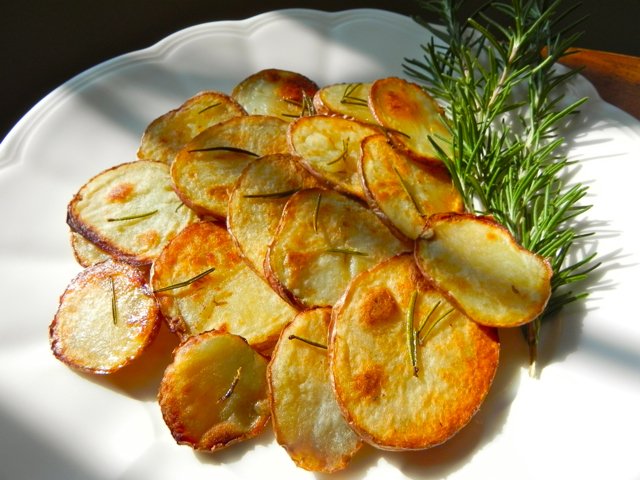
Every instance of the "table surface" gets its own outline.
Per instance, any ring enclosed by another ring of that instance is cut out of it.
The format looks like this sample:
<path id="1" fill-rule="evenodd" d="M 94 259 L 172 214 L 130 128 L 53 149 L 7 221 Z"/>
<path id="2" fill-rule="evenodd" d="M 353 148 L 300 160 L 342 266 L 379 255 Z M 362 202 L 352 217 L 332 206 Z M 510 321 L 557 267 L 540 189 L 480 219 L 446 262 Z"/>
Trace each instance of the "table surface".
<path id="1" fill-rule="evenodd" d="M 0 83 L 2 106 L 0 110 L 0 139 L 4 137 L 18 120 L 39 100 L 52 90 L 77 74 L 105 60 L 130 51 L 147 47 L 177 30 L 204 22 L 245 18 L 270 10 L 286 8 L 311 8 L 334 11 L 355 8 L 380 8 L 408 15 L 420 14 L 429 19 L 416 0 L 372 1 L 336 1 L 332 0 L 297 2 L 284 0 L 274 1 L 215 2 L 200 0 L 167 0 L 160 2 L 148 0 L 133 0 L 110 2 L 88 2 L 80 0 L 25 0 L 4 5 L 0 21 L 0 63 L 3 67 Z M 573 57 L 588 66 L 585 75 L 595 84 L 603 98 L 640 118 L 638 99 L 640 91 L 640 67 L 637 59 L 628 56 L 640 56 L 640 35 L 637 29 L 637 21 L 640 17 L 640 0 L 615 0 L 616 8 L 600 0 L 583 0 L 578 9 L 578 16 L 587 16 L 580 27 L 585 33 L 577 43 L 577 47 L 612 52 L 620 55 L 603 57 L 591 53 Z M 464 7 L 470 10 L 485 1 L 467 0 Z"/>

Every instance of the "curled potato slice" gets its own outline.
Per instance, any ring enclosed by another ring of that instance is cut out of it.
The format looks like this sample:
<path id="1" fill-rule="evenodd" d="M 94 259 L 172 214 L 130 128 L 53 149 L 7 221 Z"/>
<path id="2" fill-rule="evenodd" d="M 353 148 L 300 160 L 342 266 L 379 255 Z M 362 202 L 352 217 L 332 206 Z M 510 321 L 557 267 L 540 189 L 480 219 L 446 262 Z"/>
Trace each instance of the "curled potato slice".
<path id="1" fill-rule="evenodd" d="M 423 273 L 442 290 L 471 318 L 480 324 L 500 327 L 519 326 L 532 320 L 542 313 L 550 296 L 552 270 L 548 261 L 521 247 L 506 229 L 490 218 L 471 215 L 450 213 L 434 215 L 428 221 L 423 232 L 416 242 L 415 254 L 417 262 Z"/>
<path id="2" fill-rule="evenodd" d="M 194 137 L 206 128 L 234 117 L 247 114 L 241 106 L 227 95 L 216 91 L 204 91 L 190 98 L 179 107 L 166 113 L 152 121 L 145 130 L 137 154 L 138 158 L 142 159 L 160 161 L 170 164 L 179 150 Z"/>
<path id="3" fill-rule="evenodd" d="M 289 197 L 298 190 L 318 186 L 318 181 L 302 167 L 296 157 L 286 154 L 264 156 L 248 165 L 242 173 L 230 195 L 228 208 L 227 221 L 228 230 L 247 261 L 260 276 L 265 276 L 263 266 L 269 244 L 275 232 L 285 204 Z"/>
<path id="4" fill-rule="evenodd" d="M 299 73 L 280 69 L 266 69 L 255 73 L 244 79 L 235 86 L 231 95 L 250 115 L 271 115 L 288 121 L 304 115 L 309 115 L 313 97 L 318 88 L 317 84 L 305 76 Z"/>
<path id="5" fill-rule="evenodd" d="M 86 267 L 111 259 L 113 257 L 108 253 L 78 233 L 71 231 L 70 236 L 71 245 L 74 257 L 81 266 Z"/>
<path id="6" fill-rule="evenodd" d="M 333 305 L 344 291 L 351 278 L 386 258 L 409 249 L 408 245 L 393 235 L 371 210 L 358 201 L 334 191 L 319 189 L 300 190 L 290 198 L 286 205 L 276 232 L 269 247 L 265 267 L 268 279 L 274 289 L 294 304 L 308 307 Z"/>
<path id="7" fill-rule="evenodd" d="M 330 308 L 302 311 L 283 331 L 269 363 L 268 374 L 272 418 L 276 439 L 286 450 L 297 466 L 308 470 L 329 473 L 344 469 L 361 445 L 360 439 L 346 423 L 336 402 L 330 381 L 326 345 L 331 312 Z"/>
<path id="8" fill-rule="evenodd" d="M 109 374 L 119 370 L 141 355 L 156 336 L 160 323 L 159 309 L 145 279 L 138 269 L 126 263 L 109 260 L 84 269 L 72 280 L 61 297 L 59 307 L 49 328 L 50 349 L 58 359 L 73 368 L 96 374 Z"/>
<path id="9" fill-rule="evenodd" d="M 269 419 L 268 394 L 266 376 L 267 360 L 249 346 L 243 338 L 232 334 L 210 331 L 191 337 L 176 348 L 173 361 L 166 369 L 160 385 L 158 398 L 163 418 L 177 443 L 188 445 L 196 450 L 215 451 L 256 436 L 263 430 Z"/>
<path id="10" fill-rule="evenodd" d="M 180 208 L 181 204 L 180 200 L 172 188 L 168 165 L 158 162 L 141 160 L 115 166 L 100 173 L 88 181 L 75 195 L 69 204 L 67 212 L 67 222 L 73 231 L 78 232 L 90 241 L 116 258 L 137 265 L 147 265 L 151 263 L 170 239 L 187 225 L 197 221 L 197 216 L 188 208 Z"/>
<path id="11" fill-rule="evenodd" d="M 314 105 L 317 114 L 332 115 L 337 115 L 366 123 L 377 124 L 376 120 L 368 105 L 368 100 L 371 87 L 371 83 L 342 83 L 324 86 L 317 91 L 314 97 Z"/>
<path id="12" fill-rule="evenodd" d="M 387 130 L 390 137 L 396 146 L 418 160 L 439 162 L 437 153 L 430 140 L 434 141 L 447 153 L 450 149 L 451 135 L 443 120 L 443 110 L 431 96 L 420 86 L 402 79 L 394 77 L 390 77 L 374 81 L 370 92 L 369 103 L 370 107 L 379 123 Z"/>
<path id="13" fill-rule="evenodd" d="M 363 198 L 363 192 L 357 165 L 361 154 L 361 142 L 366 136 L 381 132 L 377 127 L 352 120 L 333 116 L 316 115 L 301 118 L 291 123 L 288 132 L 288 138 L 292 151 L 301 158 L 301 162 L 310 172 L 334 186 L 337 190 Z"/>
<path id="14" fill-rule="evenodd" d="M 410 254 L 394 257 L 355 277 L 333 312 L 329 343 L 330 367 L 336 398 L 349 424 L 366 441 L 379 448 L 393 450 L 411 450 L 428 448 L 444 442 L 466 425 L 481 405 L 491 385 L 498 365 L 499 345 L 496 331 L 473 322 L 455 308 L 423 278 Z"/>
<path id="15" fill-rule="evenodd" d="M 395 228 L 409 238 L 416 239 L 422 231 L 427 218 L 434 213 L 455 211 L 460 212 L 463 208 L 462 198 L 454 186 L 449 175 L 444 167 L 415 162 L 394 148 L 384 135 L 376 135 L 364 139 L 362 147 L 363 154 L 359 165 L 367 200 L 371 206 L 390 227 Z"/>
<path id="16" fill-rule="evenodd" d="M 181 200 L 201 216 L 222 219 L 226 217 L 229 192 L 245 167 L 257 158 L 269 154 L 288 153 L 286 133 L 287 122 L 272 116 L 248 115 L 233 118 L 225 122 L 213 126 L 203 131 L 179 151 L 171 166 L 171 176 L 177 193 Z"/>
<path id="17" fill-rule="evenodd" d="M 213 329 L 243 336 L 253 346 L 262 351 L 273 347 L 283 327 L 292 320 L 297 312 L 271 289 L 268 284 L 245 263 L 227 231 L 222 227 L 210 222 L 200 222 L 185 229 L 166 247 L 152 266 L 151 283 L 163 314 L 169 323 L 171 329 L 183 338 Z"/>

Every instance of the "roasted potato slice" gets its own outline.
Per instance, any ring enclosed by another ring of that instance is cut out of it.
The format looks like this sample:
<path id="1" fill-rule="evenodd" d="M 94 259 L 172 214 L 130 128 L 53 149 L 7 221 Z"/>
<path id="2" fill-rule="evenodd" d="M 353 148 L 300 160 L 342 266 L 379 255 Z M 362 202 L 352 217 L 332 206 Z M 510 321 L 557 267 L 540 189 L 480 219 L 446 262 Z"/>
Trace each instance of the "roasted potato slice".
<path id="1" fill-rule="evenodd" d="M 371 87 L 371 83 L 342 83 L 324 86 L 317 91 L 314 97 L 314 106 L 317 114 L 332 115 L 338 115 L 347 118 L 363 122 L 377 125 L 377 121 L 373 115 L 369 107 L 368 100 Z"/>
<path id="2" fill-rule="evenodd" d="M 449 214 L 436 214 L 430 218 L 416 243 L 415 256 L 420 269 L 455 303 L 471 318 L 480 324 L 499 327 L 519 326 L 533 320 L 544 310 L 551 293 L 550 283 L 552 270 L 548 261 L 520 246 L 505 228 L 489 217 L 479 217 L 469 214 Z"/>
<path id="3" fill-rule="evenodd" d="M 273 347 L 283 327 L 292 320 L 297 312 L 274 292 L 265 281 L 261 278 L 245 263 L 227 231 L 222 227 L 210 222 L 201 222 L 188 227 L 169 243 L 152 266 L 151 283 L 160 307 L 172 330 L 183 338 L 213 329 L 241 335 L 253 346 L 262 351 Z"/>
<path id="4" fill-rule="evenodd" d="M 310 189 L 297 192 L 288 201 L 266 257 L 265 271 L 273 288 L 294 304 L 308 307 L 333 305 L 344 291 L 348 283 L 356 274 L 370 268 L 381 260 L 410 249 L 408 245 L 393 235 L 371 210 L 358 201 L 334 191 L 321 189 Z"/>
<path id="5" fill-rule="evenodd" d="M 454 186 L 448 173 L 443 166 L 420 163 L 414 161 L 393 147 L 384 135 L 376 135 L 364 139 L 362 146 L 363 152 L 359 167 L 367 200 L 370 205 L 390 227 L 395 228 L 409 238 L 416 239 L 422 231 L 427 218 L 434 213 L 443 212 L 461 212 L 463 208 L 462 198 Z"/>
<path id="6" fill-rule="evenodd" d="M 481 405 L 488 392 L 498 366 L 499 344 L 496 330 L 473 322 L 447 302 L 446 298 L 423 278 L 411 254 L 394 257 L 355 277 L 339 303 L 334 307 L 328 347 L 332 382 L 338 403 L 348 423 L 366 441 L 379 448 L 393 450 L 412 450 L 428 448 L 443 443 L 466 425 Z"/>
<path id="7" fill-rule="evenodd" d="M 301 166 L 297 158 L 288 154 L 278 154 L 265 156 L 251 163 L 246 167 L 230 195 L 227 218 L 227 227 L 246 260 L 259 275 L 265 277 L 263 267 L 268 247 L 280 219 L 285 203 L 292 194 L 301 189 L 317 186 L 319 182 Z"/>
<path id="8" fill-rule="evenodd" d="M 226 333 L 211 331 L 191 337 L 176 348 L 173 361 L 166 369 L 160 385 L 158 398 L 163 418 L 177 443 L 191 446 L 195 450 L 214 451 L 257 436 L 264 428 L 269 418 L 268 393 L 266 376 L 267 360 L 250 347 L 242 337 Z"/>
<path id="9" fill-rule="evenodd" d="M 87 267 L 113 258 L 111 255 L 78 233 L 71 231 L 70 236 L 71 245 L 74 257 L 79 264 L 83 267 Z"/>
<path id="10" fill-rule="evenodd" d="M 336 189 L 349 194 L 363 198 L 364 196 L 357 166 L 361 153 L 361 142 L 365 137 L 381 132 L 377 127 L 352 120 L 333 116 L 315 115 L 301 118 L 291 123 L 288 133 L 289 142 L 292 152 L 301 157 L 302 163 L 310 172 L 333 185 Z"/>
<path id="11" fill-rule="evenodd" d="M 143 134 L 137 155 L 141 159 L 161 161 L 170 164 L 179 150 L 194 137 L 205 129 L 211 126 L 237 116 L 246 115 L 244 109 L 228 95 L 215 91 L 204 91 L 190 98 L 179 107 L 164 114 L 150 123 Z"/>
<path id="12" fill-rule="evenodd" d="M 72 368 L 95 374 L 109 374 L 121 369 L 140 356 L 156 336 L 161 320 L 156 301 L 143 276 L 138 269 L 126 263 L 109 260 L 82 270 L 70 283 L 61 297 L 59 307 L 49 328 L 50 349 L 57 358 Z"/>
<path id="13" fill-rule="evenodd" d="M 329 473 L 344 469 L 361 445 L 361 441 L 345 421 L 335 399 L 330 381 L 327 348 L 327 338 L 331 312 L 329 308 L 302 311 L 283 331 L 274 351 L 268 369 L 268 376 L 272 419 L 276 439 L 286 450 L 297 466 L 308 470 Z"/>
<path id="14" fill-rule="evenodd" d="M 286 131 L 288 123 L 273 116 L 250 115 L 237 117 L 209 128 L 202 132 L 186 145 L 176 156 L 171 168 L 171 176 L 177 193 L 184 203 L 202 216 L 222 219 L 226 218 L 229 191 L 247 165 L 256 159 L 267 154 L 288 153 Z"/>
<path id="15" fill-rule="evenodd" d="M 369 105 L 379 123 L 387 130 L 390 137 L 396 146 L 418 160 L 426 161 L 439 162 L 437 153 L 430 140 L 434 141 L 446 152 L 450 151 L 451 135 L 443 119 L 443 110 L 433 98 L 420 86 L 402 79 L 393 77 L 376 80 L 372 85 L 369 100 Z"/>
<path id="16" fill-rule="evenodd" d="M 255 73 L 244 79 L 235 86 L 231 95 L 250 115 L 268 115 L 275 116 L 287 121 L 301 116 L 310 114 L 313 104 L 313 97 L 318 89 L 317 84 L 300 73 L 277 69 L 266 69 Z"/>
<path id="17" fill-rule="evenodd" d="M 170 239 L 187 225 L 197 221 L 197 215 L 188 208 L 184 208 L 172 187 L 168 165 L 160 162 L 140 160 L 115 166 L 100 173 L 88 181 L 75 195 L 69 204 L 67 214 L 67 222 L 71 228 L 116 258 L 137 265 L 147 265 L 151 263 Z"/>

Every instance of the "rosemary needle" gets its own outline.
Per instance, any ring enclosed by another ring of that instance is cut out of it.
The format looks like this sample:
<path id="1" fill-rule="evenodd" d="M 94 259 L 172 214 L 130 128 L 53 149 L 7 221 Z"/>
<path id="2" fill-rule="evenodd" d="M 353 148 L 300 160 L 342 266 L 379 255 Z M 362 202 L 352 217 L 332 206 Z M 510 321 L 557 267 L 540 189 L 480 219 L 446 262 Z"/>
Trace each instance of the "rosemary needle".
<path id="1" fill-rule="evenodd" d="M 239 381 L 242 369 L 241 365 L 237 370 L 235 375 L 229 387 L 223 395 L 218 399 L 217 403 L 223 402 L 224 401 L 231 397 Z"/>
<path id="2" fill-rule="evenodd" d="M 117 325 L 118 321 L 117 299 L 115 287 L 115 282 L 113 278 L 114 277 L 110 277 L 111 295 L 111 302 L 112 320 L 114 325 Z"/>
<path id="3" fill-rule="evenodd" d="M 406 316 L 406 331 L 407 341 L 412 368 L 413 376 L 417 377 L 418 373 L 417 358 L 417 338 L 416 331 L 414 327 L 414 318 L 416 301 L 418 292 L 414 291 L 411 296 L 408 310 Z"/>
<path id="4" fill-rule="evenodd" d="M 152 216 L 158 212 L 157 208 L 156 210 L 151 211 L 143 213 L 130 215 L 129 216 L 117 217 L 107 218 L 108 223 L 109 222 L 130 221 L 128 220 L 140 219 Z"/>
<path id="5" fill-rule="evenodd" d="M 323 349 L 329 348 L 325 345 L 318 342 L 313 341 L 306 338 L 292 334 L 288 336 L 289 341 L 290 340 L 297 340 L 315 347 Z"/>
<path id="6" fill-rule="evenodd" d="M 167 291 L 185 287 L 193 283 L 207 275 L 211 273 L 215 270 L 215 267 L 212 267 L 184 281 L 154 290 L 154 293 L 159 293 Z"/>

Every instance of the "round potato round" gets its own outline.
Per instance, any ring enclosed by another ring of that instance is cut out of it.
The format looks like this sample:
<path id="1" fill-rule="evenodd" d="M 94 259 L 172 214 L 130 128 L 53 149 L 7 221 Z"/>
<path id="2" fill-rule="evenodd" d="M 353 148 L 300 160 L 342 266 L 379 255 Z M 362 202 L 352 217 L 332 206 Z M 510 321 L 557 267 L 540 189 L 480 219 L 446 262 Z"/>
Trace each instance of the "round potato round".
<path id="1" fill-rule="evenodd" d="M 232 334 L 210 331 L 190 338 L 176 348 L 173 362 L 166 368 L 161 384 L 158 397 L 163 417 L 177 443 L 189 445 L 196 450 L 214 451 L 256 436 L 263 430 L 269 419 L 268 394 L 266 375 L 267 361 L 247 344 L 243 338 Z"/>
<path id="2" fill-rule="evenodd" d="M 109 260 L 84 269 L 73 279 L 61 297 L 59 308 L 49 328 L 50 346 L 55 356 L 69 366 L 89 373 L 104 374 L 112 373 L 129 364 L 143 352 L 156 336 L 161 321 L 157 305 L 142 273 L 136 268 L 125 263 Z"/>
<path id="3" fill-rule="evenodd" d="M 499 343 L 496 330 L 478 325 L 457 310 L 423 278 L 411 255 L 401 255 L 385 261 L 354 279 L 333 312 L 329 346 L 331 375 L 336 397 L 345 417 L 353 429 L 366 441 L 379 448 L 393 450 L 409 450 L 424 449 L 443 443 L 466 425 L 479 408 L 488 392 L 498 365 Z"/>
<path id="4" fill-rule="evenodd" d="M 278 443 L 284 447 L 297 466 L 308 470 L 330 473 L 345 468 L 361 445 L 360 439 L 346 423 L 336 402 L 329 378 L 328 357 L 326 348 L 328 329 L 331 315 L 330 307 L 303 311 L 284 329 L 273 353 L 268 370 L 271 409 L 274 430 Z"/>

